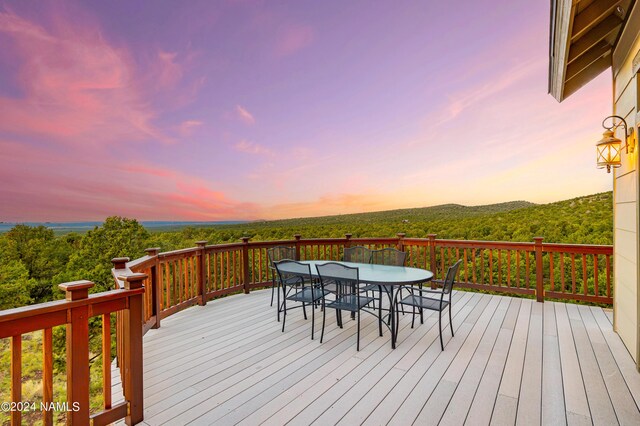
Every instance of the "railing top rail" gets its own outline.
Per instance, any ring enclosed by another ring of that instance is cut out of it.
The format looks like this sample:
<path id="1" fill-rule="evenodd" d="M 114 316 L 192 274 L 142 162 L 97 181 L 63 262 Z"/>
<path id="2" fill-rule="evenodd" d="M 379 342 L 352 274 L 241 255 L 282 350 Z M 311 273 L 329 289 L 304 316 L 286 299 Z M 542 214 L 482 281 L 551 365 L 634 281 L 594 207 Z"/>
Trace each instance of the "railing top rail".
<path id="1" fill-rule="evenodd" d="M 533 250 L 536 245 L 532 242 L 519 242 L 497 241 L 469 240 L 459 240 L 435 239 L 434 241 L 437 246 L 467 248 L 496 248 Z M 410 243 L 412 239 L 405 239 L 405 243 Z"/>
<path id="2" fill-rule="evenodd" d="M 242 243 L 224 243 L 226 244 L 210 245 L 205 246 L 205 250 L 208 252 L 213 251 L 218 251 L 231 250 L 241 248 L 245 245 Z"/>
<path id="3" fill-rule="evenodd" d="M 349 240 L 353 243 L 354 242 L 374 242 L 395 243 L 400 239 L 397 237 L 383 237 L 377 238 L 363 237 L 361 238 L 352 238 Z"/>
<path id="4" fill-rule="evenodd" d="M 155 262 L 156 256 L 147 255 L 140 258 L 127 262 L 127 267 L 133 271 L 142 270 L 150 266 Z"/>
<path id="5" fill-rule="evenodd" d="M 129 290 L 121 289 L 92 294 L 87 298 L 73 301 L 63 300 L 59 300 L 21 307 L 0 311 L 0 323 L 6 322 L 18 319 L 33 317 L 39 315 L 68 310 L 76 307 L 88 305 L 93 305 L 125 298 L 145 292 L 144 288 Z M 35 328 L 36 331 L 41 328 Z"/>
<path id="6" fill-rule="evenodd" d="M 596 245 L 574 244 L 552 243 L 542 243 L 543 251 L 550 252 L 580 253 L 589 254 L 613 254 L 613 245 Z"/>
<path id="7" fill-rule="evenodd" d="M 282 245 L 285 246 L 291 246 L 295 245 L 296 241 L 297 240 L 274 240 L 272 241 L 249 241 L 248 243 L 249 247 L 269 247 Z"/>
<path id="8" fill-rule="evenodd" d="M 198 252 L 199 248 L 195 247 L 195 248 L 191 247 L 193 248 L 188 248 L 158 253 L 158 258 L 161 259 L 169 257 L 174 256 L 185 254 L 195 253 Z"/>

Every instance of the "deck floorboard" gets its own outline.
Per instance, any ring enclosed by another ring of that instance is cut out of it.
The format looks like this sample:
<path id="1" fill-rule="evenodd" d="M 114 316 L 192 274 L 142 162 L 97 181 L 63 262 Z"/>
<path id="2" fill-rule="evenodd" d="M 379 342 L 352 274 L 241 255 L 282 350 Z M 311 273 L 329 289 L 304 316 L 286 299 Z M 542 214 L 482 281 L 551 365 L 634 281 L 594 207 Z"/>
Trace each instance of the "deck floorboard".
<path id="1" fill-rule="evenodd" d="M 528 299 L 464 292 L 453 292 L 453 338 L 446 313 L 442 317 L 445 351 L 440 350 L 437 312 L 427 312 L 423 323 L 411 328 L 411 314 L 401 315 L 397 350 L 391 350 L 389 330 L 378 336 L 377 318 L 363 313 L 361 328 L 361 351 L 356 351 L 356 324 L 344 314 L 344 329 L 337 328 L 334 311 L 327 312 L 327 327 L 324 342 L 320 344 L 321 311 L 316 310 L 316 338 L 311 340 L 310 319 L 304 320 L 301 308 L 289 313 L 284 334 L 276 318 L 276 308 L 269 306 L 270 289 L 227 297 L 181 311 L 163 320 L 160 328 L 151 330 L 144 336 L 144 424 L 151 426 L 166 424 L 223 425 L 377 425 L 592 424 L 640 424 L 640 377 L 633 360 L 612 327 L 610 312 L 601 308 L 551 302 L 541 304 Z M 123 400 L 119 372 L 113 363 L 112 386 L 114 401 Z"/>

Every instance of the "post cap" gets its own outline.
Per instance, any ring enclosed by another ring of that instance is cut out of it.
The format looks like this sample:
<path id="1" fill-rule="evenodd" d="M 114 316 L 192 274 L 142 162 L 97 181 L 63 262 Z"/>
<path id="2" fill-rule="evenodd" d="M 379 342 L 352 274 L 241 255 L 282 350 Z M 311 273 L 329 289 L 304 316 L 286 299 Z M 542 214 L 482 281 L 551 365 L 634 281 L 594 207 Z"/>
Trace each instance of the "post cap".
<path id="1" fill-rule="evenodd" d="M 160 250 L 160 247 L 155 247 L 153 248 L 149 248 L 145 249 L 145 251 L 149 256 L 153 256 L 157 255 Z"/>
<path id="2" fill-rule="evenodd" d="M 296 240 L 300 240 L 301 238 L 301 234 L 295 234 L 294 237 Z"/>
<path id="3" fill-rule="evenodd" d="M 245 236 L 241 238 L 242 242 L 246 244 L 247 243 L 248 243 L 251 237 L 250 237 Z"/>
<path id="4" fill-rule="evenodd" d="M 131 273 L 133 274 L 119 276 L 118 279 L 124 282 L 124 288 L 128 290 L 141 288 L 144 280 L 148 278 L 148 275 L 143 273 Z"/>
<path id="5" fill-rule="evenodd" d="M 206 246 L 208 242 L 209 241 L 203 240 L 201 241 L 197 241 L 195 244 L 200 248 L 202 248 Z"/>
<path id="6" fill-rule="evenodd" d="M 398 238 L 402 238 L 401 239 L 405 237 L 406 234 L 404 233 L 397 233 Z"/>
<path id="7" fill-rule="evenodd" d="M 84 280 L 75 281 L 59 284 L 59 288 L 66 293 L 65 298 L 70 301 L 75 300 L 86 299 L 88 296 L 88 292 L 90 288 L 94 287 L 94 283 L 90 281 Z"/>
<path id="8" fill-rule="evenodd" d="M 112 263 L 115 269 L 123 269 L 126 267 L 126 263 L 131 259 L 128 257 L 122 257 L 118 258 L 114 258 L 112 259 Z"/>
<path id="9" fill-rule="evenodd" d="M 536 242 L 542 242 L 544 238 L 542 237 L 533 237 L 533 240 Z"/>

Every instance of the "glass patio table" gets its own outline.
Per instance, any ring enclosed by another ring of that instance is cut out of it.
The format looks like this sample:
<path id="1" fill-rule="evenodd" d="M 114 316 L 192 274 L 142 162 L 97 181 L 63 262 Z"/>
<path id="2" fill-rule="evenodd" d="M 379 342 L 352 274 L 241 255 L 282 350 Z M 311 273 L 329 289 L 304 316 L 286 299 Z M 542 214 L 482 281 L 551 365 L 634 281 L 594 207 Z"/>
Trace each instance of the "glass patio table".
<path id="1" fill-rule="evenodd" d="M 372 284 L 381 286 L 380 290 L 384 291 L 382 287 L 389 288 L 390 292 L 385 291 L 389 296 L 390 304 L 389 310 L 392 348 L 395 348 L 396 340 L 395 319 L 393 301 L 395 289 L 403 285 L 409 285 L 420 284 L 431 281 L 433 277 L 433 273 L 427 270 L 416 268 L 401 266 L 394 266 L 374 264 L 320 260 L 310 260 L 299 262 L 310 265 L 312 278 L 318 278 L 316 266 L 331 262 L 339 263 L 351 267 L 357 267 L 359 271 L 359 281 L 364 284 Z M 286 265 L 281 265 L 281 270 L 287 272 Z"/>

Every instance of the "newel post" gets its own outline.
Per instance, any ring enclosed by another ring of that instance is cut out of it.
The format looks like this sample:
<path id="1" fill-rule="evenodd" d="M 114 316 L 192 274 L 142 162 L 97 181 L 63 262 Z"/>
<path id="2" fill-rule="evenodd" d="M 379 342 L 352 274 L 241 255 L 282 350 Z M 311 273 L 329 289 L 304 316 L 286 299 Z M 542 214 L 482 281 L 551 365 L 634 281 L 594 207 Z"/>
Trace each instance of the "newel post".
<path id="1" fill-rule="evenodd" d="M 113 267 L 114 270 L 122 270 L 126 269 L 126 263 L 129 262 L 130 258 L 128 257 L 121 257 L 119 258 L 114 258 L 111 260 Z M 115 285 L 116 285 L 115 289 L 120 289 L 120 288 L 116 279 Z"/>
<path id="2" fill-rule="evenodd" d="M 435 277 L 437 265 L 436 262 L 436 248 L 435 241 L 437 234 L 429 234 L 427 235 L 429 243 L 429 245 L 428 243 L 429 249 L 430 263 L 429 263 L 431 271 L 434 273 L 434 279 Z"/>
<path id="3" fill-rule="evenodd" d="M 143 293 L 128 296 L 129 308 L 123 311 L 123 341 L 124 345 L 122 353 L 123 358 L 121 362 L 123 366 L 123 394 L 129 405 L 128 415 L 125 419 L 126 424 L 130 425 L 142 422 L 143 418 L 143 327 L 144 320 L 143 311 Z M 141 273 L 136 273 L 119 277 L 124 283 L 124 290 L 133 290 L 142 288 L 144 280 L 149 276 Z"/>
<path id="4" fill-rule="evenodd" d="M 196 244 L 198 248 L 198 255 L 197 272 L 199 300 L 199 305 L 203 306 L 206 305 L 207 299 L 206 300 L 207 288 L 207 277 L 205 265 L 205 249 L 208 241 L 197 241 Z"/>
<path id="5" fill-rule="evenodd" d="M 242 245 L 243 263 L 243 288 L 245 294 L 249 294 L 250 290 L 249 286 L 250 282 L 249 256 L 249 243 L 250 237 L 242 237 L 243 247 Z"/>
<path id="6" fill-rule="evenodd" d="M 429 267 L 433 275 L 433 280 L 437 279 L 437 274 L 436 251 L 436 244 L 435 242 L 437 234 L 427 234 L 428 240 L 429 254 L 430 260 Z M 431 287 L 434 288 L 436 287 L 432 279 Z"/>
<path id="7" fill-rule="evenodd" d="M 301 234 L 296 234 L 294 235 L 295 241 L 296 259 L 294 260 L 302 260 L 300 259 L 301 247 L 301 241 L 300 243 L 301 238 Z"/>
<path id="8" fill-rule="evenodd" d="M 536 298 L 538 302 L 544 302 L 544 286 L 543 277 L 544 273 L 543 268 L 543 244 L 542 246 L 543 237 L 534 237 L 535 254 L 536 264 Z"/>
<path id="9" fill-rule="evenodd" d="M 67 423 L 74 425 L 88 424 L 89 418 L 89 396 L 90 380 L 89 357 L 89 306 L 85 304 L 68 310 L 69 320 L 66 326 L 66 363 L 67 385 L 67 396 L 69 404 L 73 407 L 78 406 L 78 411 L 69 410 L 67 414 Z M 66 301 L 76 301 L 88 298 L 89 290 L 95 284 L 89 281 L 76 281 L 58 285 L 60 289 L 65 292 Z"/>
<path id="10" fill-rule="evenodd" d="M 345 236 L 344 248 L 350 248 L 351 246 L 351 242 L 352 234 L 350 233 L 346 233 Z"/>
<path id="11" fill-rule="evenodd" d="M 161 293 L 159 278 L 159 265 L 158 254 L 161 248 L 157 247 L 145 249 L 147 256 L 155 257 L 155 261 L 153 265 L 150 269 L 151 274 L 150 281 L 150 288 L 147 288 L 146 291 L 151 291 L 152 307 L 151 316 L 156 318 L 152 328 L 156 329 L 160 327 L 160 316 L 161 308 L 160 304 L 162 291 Z"/>
<path id="12" fill-rule="evenodd" d="M 404 233 L 397 233 L 397 239 L 398 237 L 397 246 L 397 250 L 402 251 L 404 251 L 404 239 L 406 234 Z"/>

